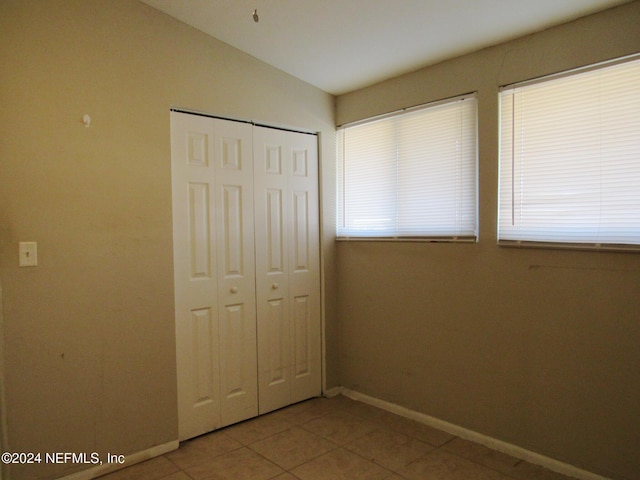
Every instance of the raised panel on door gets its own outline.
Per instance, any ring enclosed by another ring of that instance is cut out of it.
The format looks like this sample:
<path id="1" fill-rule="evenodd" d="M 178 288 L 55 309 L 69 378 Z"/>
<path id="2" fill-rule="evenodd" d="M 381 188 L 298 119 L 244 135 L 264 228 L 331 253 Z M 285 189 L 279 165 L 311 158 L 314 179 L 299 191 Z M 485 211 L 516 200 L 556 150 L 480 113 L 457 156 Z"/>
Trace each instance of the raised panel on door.
<path id="1" fill-rule="evenodd" d="M 171 112 L 172 176 L 174 241 L 175 308 L 179 431 L 179 439 L 184 440 L 220 427 L 218 336 L 216 260 L 212 245 L 215 232 L 215 217 L 211 203 L 214 188 L 213 143 L 213 129 L 209 119 Z"/>
<path id="2" fill-rule="evenodd" d="M 321 329 L 319 249 L 318 161 L 317 154 L 317 136 L 287 132 L 287 151 L 290 161 L 289 183 L 290 217 L 291 230 L 289 252 L 289 284 L 291 327 L 291 339 L 293 355 L 292 369 L 293 367 L 291 402 L 297 402 L 321 393 Z"/>
<path id="3" fill-rule="evenodd" d="M 286 153 L 286 135 L 284 131 L 255 126 L 254 132 L 255 233 L 256 245 L 256 278 L 259 388 L 259 412 L 265 413 L 289 404 L 291 400 L 291 383 L 292 375 L 289 294 L 289 239 L 290 235 L 288 182 L 287 173 L 290 167 Z"/>
<path id="4" fill-rule="evenodd" d="M 227 425 L 258 415 L 257 381 L 255 273 L 254 244 L 254 229 L 252 136 L 251 125 L 242 123 L 219 120 L 214 120 L 215 184 L 215 194 L 217 235 L 215 241 L 217 259 L 218 305 L 220 341 L 220 380 L 222 425 Z"/>

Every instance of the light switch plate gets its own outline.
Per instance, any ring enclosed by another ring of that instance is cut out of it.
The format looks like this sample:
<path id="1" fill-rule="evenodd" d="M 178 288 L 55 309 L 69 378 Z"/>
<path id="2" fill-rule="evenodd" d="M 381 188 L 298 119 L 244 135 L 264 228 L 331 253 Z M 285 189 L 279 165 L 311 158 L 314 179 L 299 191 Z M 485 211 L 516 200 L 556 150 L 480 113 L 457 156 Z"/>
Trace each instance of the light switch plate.
<path id="1" fill-rule="evenodd" d="M 38 262 L 37 255 L 37 242 L 19 242 L 19 267 L 30 267 L 37 266 Z"/>

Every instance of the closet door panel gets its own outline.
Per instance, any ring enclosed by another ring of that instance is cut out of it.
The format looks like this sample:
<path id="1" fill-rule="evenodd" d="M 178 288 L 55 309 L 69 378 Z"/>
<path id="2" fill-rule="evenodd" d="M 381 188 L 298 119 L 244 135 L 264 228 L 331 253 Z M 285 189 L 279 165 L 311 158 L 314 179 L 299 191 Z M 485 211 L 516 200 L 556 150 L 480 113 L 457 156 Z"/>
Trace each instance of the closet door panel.
<path id="1" fill-rule="evenodd" d="M 179 439 L 184 440 L 221 427 L 219 380 L 217 278 L 215 274 L 217 267 L 215 252 L 212 245 L 216 231 L 214 210 L 211 203 L 215 188 L 213 126 L 210 119 L 171 112 L 172 178 L 173 204 L 175 308 L 179 434 Z"/>
<path id="2" fill-rule="evenodd" d="M 262 414 L 289 404 L 290 398 L 292 371 L 290 328 L 289 285 L 289 258 L 288 251 L 290 246 L 289 203 L 287 174 L 286 139 L 285 132 L 278 130 L 254 126 L 254 175 L 256 202 L 255 220 L 258 351 L 259 389 L 259 409 Z"/>
<path id="3" fill-rule="evenodd" d="M 252 136 L 251 125 L 215 119 L 214 124 L 215 178 L 215 197 L 217 234 L 215 240 L 217 263 L 219 329 L 221 409 L 221 421 L 224 426 L 255 416 L 258 412 L 257 402 L 256 337 L 255 269 L 254 260 Z"/>
<path id="4" fill-rule="evenodd" d="M 317 172 L 317 136 L 256 127 L 254 131 L 254 144 L 256 199 L 256 250 L 258 314 L 258 348 L 260 413 L 262 413 L 321 394 L 320 336 L 319 227 Z M 272 313 L 275 304 L 279 307 L 277 316 Z M 276 257 L 278 268 L 274 267 Z"/>
<path id="5" fill-rule="evenodd" d="M 288 327 L 286 307 L 286 301 L 282 298 L 275 298 L 268 301 L 269 311 L 265 324 L 267 329 L 266 333 L 268 345 L 265 346 L 268 351 L 268 363 L 265 367 L 266 379 L 266 384 L 270 387 L 275 387 L 287 381 L 287 377 L 289 373 L 287 368 L 289 355 L 287 338 L 288 332 Z"/>
<path id="6" fill-rule="evenodd" d="M 289 251 L 290 272 L 289 270 L 291 319 L 291 339 L 294 358 L 291 399 L 292 403 L 321 394 L 321 342 L 320 283 L 318 179 L 317 136 L 288 132 L 287 137 L 287 151 L 290 166 L 289 181 L 291 236 L 291 245 Z"/>

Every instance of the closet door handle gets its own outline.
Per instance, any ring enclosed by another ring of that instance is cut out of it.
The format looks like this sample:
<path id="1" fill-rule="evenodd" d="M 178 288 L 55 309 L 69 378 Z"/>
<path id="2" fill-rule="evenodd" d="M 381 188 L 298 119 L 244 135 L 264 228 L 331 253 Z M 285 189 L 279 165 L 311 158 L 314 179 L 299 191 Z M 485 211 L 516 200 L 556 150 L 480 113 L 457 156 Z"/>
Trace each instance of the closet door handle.
<path id="1" fill-rule="evenodd" d="M 231 287 L 230 291 L 232 294 L 236 294 L 238 291 L 238 287 L 236 286 L 232 286 L 234 287 Z"/>
<path id="2" fill-rule="evenodd" d="M 277 290 L 279 288 L 279 284 L 277 283 L 273 283 L 271 287 L 273 290 Z"/>

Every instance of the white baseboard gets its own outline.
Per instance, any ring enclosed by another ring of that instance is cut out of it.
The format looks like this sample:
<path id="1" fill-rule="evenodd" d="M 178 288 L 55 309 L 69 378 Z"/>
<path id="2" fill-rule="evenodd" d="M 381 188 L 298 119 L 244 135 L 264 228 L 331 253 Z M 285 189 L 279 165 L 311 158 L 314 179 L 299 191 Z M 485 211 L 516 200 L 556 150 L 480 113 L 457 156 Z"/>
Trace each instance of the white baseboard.
<path id="1" fill-rule="evenodd" d="M 328 398 L 332 398 L 339 395 L 343 392 L 344 388 L 339 386 L 338 387 L 334 387 L 327 390 L 325 390 L 323 395 Z"/>
<path id="2" fill-rule="evenodd" d="M 122 464 L 114 463 L 101 465 L 66 476 L 60 478 L 60 480 L 90 480 L 98 477 L 133 465 L 159 456 L 169 452 L 175 450 L 179 447 L 179 441 L 175 440 L 164 444 L 153 447 L 149 449 L 126 456 Z"/>
<path id="3" fill-rule="evenodd" d="M 607 478 L 523 448 L 479 433 L 465 428 L 398 405 L 345 388 L 336 387 L 340 393 L 347 397 L 385 410 L 446 432 L 461 438 L 481 444 L 492 449 L 512 456 L 555 472 L 581 480 L 611 480 Z"/>

